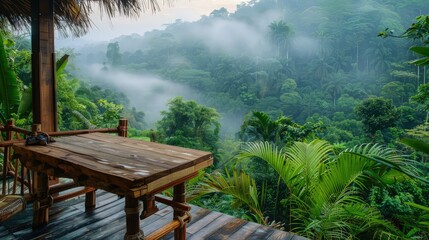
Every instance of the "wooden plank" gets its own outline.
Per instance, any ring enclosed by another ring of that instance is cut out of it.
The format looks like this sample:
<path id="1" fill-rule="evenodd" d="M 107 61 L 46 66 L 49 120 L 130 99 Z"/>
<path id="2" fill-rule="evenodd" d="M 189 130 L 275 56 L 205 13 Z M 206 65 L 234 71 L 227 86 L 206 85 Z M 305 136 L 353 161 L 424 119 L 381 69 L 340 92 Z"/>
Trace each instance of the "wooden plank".
<path id="1" fill-rule="evenodd" d="M 201 239 L 212 234 L 213 233 L 217 231 L 223 226 L 229 223 L 229 222 L 234 218 L 228 215 L 221 214 L 220 216 L 207 224 L 201 229 L 188 237 L 187 239 L 191 240 L 195 239 Z M 202 221 L 201 219 L 200 222 Z"/>
<path id="2" fill-rule="evenodd" d="M 57 222 L 61 222 L 61 224 L 75 218 L 78 214 L 85 214 L 84 209 L 83 198 L 77 198 L 69 200 L 60 203 L 54 204 L 54 206 L 50 208 L 50 222 L 49 226 Z M 31 228 L 32 222 L 32 206 L 30 205 L 21 213 L 12 218 L 8 221 L 1 225 L 5 226 L 18 237 L 25 235 L 41 235 L 42 233 L 35 231 L 34 233 Z M 102 200 L 98 202 L 99 206 L 105 205 L 112 202 L 116 201 L 118 198 L 114 195 L 110 193 L 104 191 L 100 191 L 97 195 L 98 200 Z"/>
<path id="3" fill-rule="evenodd" d="M 60 236 L 66 233 L 66 232 L 75 230 L 83 225 L 90 224 L 98 218 L 103 218 L 109 215 L 115 208 L 123 210 L 123 202 L 119 201 L 113 201 L 113 202 L 93 210 L 88 214 L 84 212 L 76 210 L 66 218 L 51 219 L 51 222 L 46 226 L 44 228 L 32 231 L 31 230 L 25 234 L 21 233 L 16 233 L 20 237 L 24 239 L 29 239 L 32 235 L 37 234 L 43 234 L 52 232 L 53 236 Z M 82 202 L 83 205 L 83 199 Z"/>
<path id="4" fill-rule="evenodd" d="M 97 191 L 97 208 L 89 212 L 84 212 L 84 198 L 82 197 L 55 204 L 50 210 L 50 218 L 51 222 L 45 227 L 39 230 L 33 231 L 31 228 L 31 220 L 32 212 L 31 205 L 24 211 L 4 223 L 0 227 L 0 239 L 111 239 L 123 239 L 125 232 L 125 213 L 123 209 L 124 203 L 124 198 L 119 198 L 113 194 L 102 191 Z M 304 240 L 304 238 L 288 233 L 219 213 L 214 212 L 197 206 L 192 206 L 191 213 L 193 217 L 192 222 L 187 225 L 187 233 L 188 239 L 235 239 L 239 240 L 246 239 L 295 239 Z M 159 227 L 164 223 L 171 221 L 173 209 L 165 205 L 156 203 L 161 210 L 141 222 L 140 227 L 148 234 Z M 173 239 L 173 234 L 170 233 L 162 239 Z"/>
<path id="5" fill-rule="evenodd" d="M 79 135 L 82 137 L 106 142 L 113 143 L 120 145 L 124 149 L 130 150 L 135 149 L 143 150 L 177 158 L 178 157 L 192 161 L 201 162 L 199 161 L 204 160 L 211 156 L 210 152 L 203 151 L 164 144 L 157 143 L 138 140 L 127 138 L 118 139 L 112 136 L 105 137 L 102 133 L 94 133 L 93 134 Z"/>
<path id="6" fill-rule="evenodd" d="M 125 216 L 123 213 L 122 216 L 108 225 L 87 233 L 87 234 L 79 237 L 79 239 L 90 239 L 88 240 L 97 239 L 116 239 L 114 238 L 122 239 L 125 233 Z M 150 217 L 150 221 L 146 219 L 140 222 L 140 226 L 143 230 L 143 228 L 151 223 L 156 221 L 167 214 L 172 213 L 172 209 L 166 205 L 162 204 L 158 204 L 159 211 L 151 216 Z"/>
<path id="7" fill-rule="evenodd" d="M 124 221 L 124 215 L 122 211 L 115 211 L 111 213 L 111 214 L 104 218 L 102 218 L 89 224 L 83 225 L 83 226 L 76 229 L 65 234 L 61 235 L 61 238 L 66 239 L 82 239 L 84 234 L 89 234 L 93 236 L 96 231 L 107 227 L 109 223 L 114 222 L 118 220 L 119 219 L 122 221 L 120 222 Z"/>
<path id="8" fill-rule="evenodd" d="M 200 154 L 196 154 L 194 149 L 184 148 L 163 144 L 133 139 L 127 138 L 122 139 L 118 139 L 113 136 L 106 137 L 100 134 L 92 134 L 88 135 L 79 135 L 79 137 L 85 138 L 89 140 L 103 144 L 110 145 L 116 145 L 120 149 L 125 149 L 125 151 L 131 151 L 136 149 L 156 155 L 165 155 L 166 157 L 170 157 L 189 161 L 193 161 L 197 158 L 211 153 L 199 151 Z M 179 150 L 171 150 L 172 146 Z"/>
<path id="9" fill-rule="evenodd" d="M 167 169 L 172 166 L 178 165 L 187 161 L 171 157 L 166 157 L 161 155 L 135 148 L 131 149 L 126 149 L 122 146 L 117 144 L 108 144 L 85 139 L 78 136 L 69 136 L 65 142 L 61 142 L 65 140 L 60 138 L 56 142 L 51 144 L 50 147 L 58 148 L 84 155 L 90 156 L 90 160 L 96 159 L 96 163 L 104 165 L 109 164 L 115 166 L 119 169 L 122 169 L 130 171 L 137 167 L 148 169 L 155 168 L 153 169 L 160 168 L 161 171 Z"/>
<path id="10" fill-rule="evenodd" d="M 23 239 L 27 239 L 30 238 L 29 236 L 42 234 L 45 228 L 44 228 L 37 230 L 32 230 L 32 209 L 29 209 L 31 212 L 28 213 L 26 217 L 27 221 L 23 223 L 18 225 L 15 225 L 15 229 L 13 229 L 13 231 L 14 235 L 18 237 Z M 72 218 L 79 215 L 80 214 L 82 214 L 82 212 L 74 208 L 68 207 L 70 208 L 61 209 L 60 214 L 55 215 L 57 216 L 56 218 L 51 215 L 50 216 L 50 224 L 46 225 L 52 227 L 53 222 L 61 221 L 62 218 L 65 222 L 68 219 Z"/>
<path id="11" fill-rule="evenodd" d="M 96 145 L 98 147 L 95 147 L 98 151 L 94 151 L 94 147 L 92 146 L 88 150 L 89 143 L 82 141 L 81 137 L 88 136 L 93 136 L 93 134 L 74 136 L 73 140 L 67 136 L 67 143 L 71 142 L 71 144 L 67 144 L 64 146 L 59 146 L 55 143 L 51 146 L 56 146 L 75 152 L 83 153 L 83 149 L 87 148 L 87 155 L 98 156 L 95 158 L 103 159 L 105 164 L 115 164 L 111 159 L 113 154 L 117 159 L 116 162 L 122 169 L 126 170 L 132 174 L 134 172 L 143 173 L 140 171 L 135 171 L 134 169 L 144 168 L 145 171 L 148 171 L 148 178 L 155 177 L 156 173 L 159 177 L 161 172 L 172 173 L 199 163 L 204 161 L 195 161 L 202 156 L 184 155 L 187 157 L 177 156 L 169 156 L 168 153 L 172 150 L 167 150 L 164 146 L 171 147 L 163 144 L 157 144 L 165 149 L 154 152 L 152 151 L 147 151 L 147 148 L 137 148 L 136 145 L 132 145 L 132 147 L 128 147 L 121 144 L 114 144 L 114 142 L 107 144 L 103 143 L 104 139 L 98 139 L 100 142 L 91 141 L 91 145 Z M 129 139 L 128 139 L 122 141 L 133 141 L 144 145 L 137 145 L 140 146 L 145 146 L 147 142 Z M 206 160 L 211 160 L 211 154 L 207 152 L 203 152 Z M 72 145 L 78 145 L 80 150 L 73 150 Z M 189 151 L 195 151 L 191 149 L 180 148 Z"/>
<path id="12" fill-rule="evenodd" d="M 236 218 L 232 218 L 229 222 L 220 228 L 215 232 L 206 238 L 206 239 L 213 240 L 228 240 L 230 235 L 231 235 L 248 222 L 241 219 Z"/>
<path id="13" fill-rule="evenodd" d="M 5 227 L 4 226 L 0 226 L 0 239 L 16 239 L 13 237 L 14 236 L 10 234 L 8 229 Z"/>
<path id="14" fill-rule="evenodd" d="M 248 240 L 258 240 L 265 239 L 269 236 L 275 231 L 273 230 L 275 229 L 260 225 L 259 226 L 248 238 Z"/>
<path id="15" fill-rule="evenodd" d="M 258 224 L 251 222 L 249 222 L 243 226 L 237 231 L 230 236 L 229 239 L 234 240 L 240 240 L 249 238 L 256 230 L 259 226 Z"/>
<path id="16" fill-rule="evenodd" d="M 191 234 L 195 234 L 206 226 L 210 224 L 215 220 L 221 216 L 222 214 L 218 212 L 210 212 L 210 213 L 206 215 L 202 218 L 197 221 L 190 222 L 193 224 L 190 224 L 187 228 L 187 233 Z"/>
<path id="17" fill-rule="evenodd" d="M 275 238 L 279 235 L 283 236 L 285 237 L 281 239 L 290 240 L 309 240 L 308 238 L 301 236 L 299 236 L 290 232 L 287 232 L 279 230 L 275 230 L 275 234 L 272 234 L 272 238 L 270 235 L 269 239 L 277 239 Z"/>
<path id="18" fill-rule="evenodd" d="M 264 239 L 271 240 L 305 240 L 306 238 L 301 237 L 291 233 L 282 231 L 281 230 L 277 230 L 275 229 L 271 235 L 267 236 L 268 237 Z"/>

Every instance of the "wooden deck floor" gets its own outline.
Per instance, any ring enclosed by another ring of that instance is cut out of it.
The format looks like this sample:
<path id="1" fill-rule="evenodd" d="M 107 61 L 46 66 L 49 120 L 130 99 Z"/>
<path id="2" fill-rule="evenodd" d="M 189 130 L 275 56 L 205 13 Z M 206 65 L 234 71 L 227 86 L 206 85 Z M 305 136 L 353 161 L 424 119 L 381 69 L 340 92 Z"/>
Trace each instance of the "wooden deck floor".
<path id="1" fill-rule="evenodd" d="M 92 239 L 123 239 L 125 227 L 124 198 L 119 198 L 113 194 L 99 190 L 97 194 L 97 207 L 93 211 L 87 212 L 84 211 L 84 198 L 77 198 L 67 201 L 55 204 L 50 210 L 50 223 L 42 229 L 33 231 L 31 226 L 32 216 L 32 207 L 28 206 L 25 211 L 17 215 L 0 225 L 0 239 Z M 192 222 L 187 225 L 187 239 L 209 239 L 213 240 L 222 239 L 292 239 L 301 240 L 305 238 L 250 222 L 239 219 L 217 212 L 212 211 L 192 205 L 191 213 L 193 217 Z M 172 210 L 170 207 L 157 203 L 160 210 L 155 214 L 141 222 L 141 227 L 145 234 L 149 234 L 172 219 Z M 162 239 L 173 239 L 172 233 Z"/>

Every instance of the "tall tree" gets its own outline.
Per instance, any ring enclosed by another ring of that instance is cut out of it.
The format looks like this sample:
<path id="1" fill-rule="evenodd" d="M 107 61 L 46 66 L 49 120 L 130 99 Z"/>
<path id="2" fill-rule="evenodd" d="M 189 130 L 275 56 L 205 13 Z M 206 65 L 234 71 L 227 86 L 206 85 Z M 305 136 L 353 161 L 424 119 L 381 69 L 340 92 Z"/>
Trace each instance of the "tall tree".
<path id="1" fill-rule="evenodd" d="M 220 115 L 215 109 L 200 105 L 194 101 L 186 101 L 181 97 L 176 97 L 169 101 L 168 105 L 169 107 L 168 111 L 161 111 L 162 118 L 158 123 L 158 132 L 160 133 L 161 141 L 165 142 L 165 143 L 179 146 L 196 148 L 198 149 L 214 151 L 216 148 L 216 143 L 219 138 L 219 131 L 220 125 L 219 121 Z"/>
<path id="2" fill-rule="evenodd" d="M 291 39 L 292 34 L 293 36 L 293 31 L 291 27 L 285 22 L 281 20 L 282 21 L 276 21 L 272 22 L 269 26 L 270 30 L 270 36 L 272 40 L 276 46 L 276 56 L 277 58 L 284 57 L 286 58 L 286 63 L 288 63 L 289 57 L 289 47 Z"/>
<path id="3" fill-rule="evenodd" d="M 386 99 L 381 97 L 375 97 L 373 98 L 369 98 L 356 107 L 355 110 L 356 115 L 359 117 L 364 125 L 365 130 L 371 138 L 374 138 L 376 132 L 396 125 L 396 122 L 399 118 L 399 114 L 396 109 L 391 100 Z"/>
<path id="4" fill-rule="evenodd" d="M 117 42 L 111 42 L 113 43 L 109 43 L 107 47 L 106 56 L 108 62 L 112 67 L 116 67 L 122 63 L 122 57 L 120 51 L 119 43 Z"/>
<path id="5" fill-rule="evenodd" d="M 313 124 L 309 123 L 302 125 L 295 123 L 291 118 L 280 116 L 274 120 L 265 112 L 253 111 L 242 124 L 239 134 L 240 139 L 245 142 L 266 141 L 273 143 L 278 146 L 282 146 L 291 142 L 303 140 L 315 133 L 320 127 L 318 124 Z"/>

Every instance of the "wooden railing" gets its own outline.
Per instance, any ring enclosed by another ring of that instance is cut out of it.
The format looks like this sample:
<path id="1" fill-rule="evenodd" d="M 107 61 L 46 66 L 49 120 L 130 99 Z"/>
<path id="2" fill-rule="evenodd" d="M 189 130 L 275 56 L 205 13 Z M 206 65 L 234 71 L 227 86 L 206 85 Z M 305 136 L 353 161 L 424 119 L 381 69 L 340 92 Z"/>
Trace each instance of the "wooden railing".
<path id="1" fill-rule="evenodd" d="M 26 194 L 30 201 L 35 192 L 33 183 L 35 174 L 32 173 L 20 164 L 19 159 L 14 157 L 13 152 L 13 145 L 18 142 L 23 142 L 29 136 L 40 129 L 40 125 L 34 124 L 32 131 L 15 126 L 13 120 L 9 120 L 5 126 L 0 126 L 0 132 L 7 137 L 0 139 L 0 149 L 3 149 L 3 154 L 2 185 L 2 195 L 13 194 L 17 194 L 18 182 L 20 185 L 20 190 L 19 194 L 23 195 Z M 53 132 L 44 132 L 51 137 L 57 137 L 84 134 L 96 132 L 105 133 L 115 133 L 123 137 L 128 137 L 128 121 L 125 119 L 120 119 L 119 122 L 118 127 L 114 128 L 87 129 L 81 130 L 76 130 Z M 54 198 L 54 202 L 65 200 L 95 190 L 94 188 L 89 187 L 63 195 L 57 195 L 58 193 L 79 186 L 73 182 L 69 182 L 64 184 L 57 184 L 50 186 L 49 194 L 56 195 Z M 12 188 L 8 188 L 9 184 L 8 178 L 13 178 L 13 184 Z"/>

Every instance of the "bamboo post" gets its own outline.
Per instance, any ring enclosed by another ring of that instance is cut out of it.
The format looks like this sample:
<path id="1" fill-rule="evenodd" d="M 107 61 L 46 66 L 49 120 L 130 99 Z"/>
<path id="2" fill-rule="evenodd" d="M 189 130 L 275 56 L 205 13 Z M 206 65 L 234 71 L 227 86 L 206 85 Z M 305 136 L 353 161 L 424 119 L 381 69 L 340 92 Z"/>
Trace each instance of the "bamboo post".
<path id="1" fill-rule="evenodd" d="M 88 211 L 94 209 L 96 205 L 96 189 L 93 190 L 88 192 L 86 192 L 85 197 L 85 211 Z"/>
<path id="2" fill-rule="evenodd" d="M 128 120 L 126 119 L 120 119 L 119 121 L 118 132 L 118 136 L 124 137 L 128 137 Z"/>
<path id="3" fill-rule="evenodd" d="M 47 224 L 49 220 L 49 207 L 50 203 L 49 198 L 49 188 L 48 184 L 49 180 L 47 175 L 43 173 L 38 172 L 34 172 L 34 186 L 37 187 L 35 191 L 37 195 L 36 199 L 33 204 L 33 227 L 34 229 L 38 228 Z M 41 132 L 41 124 L 33 124 L 32 128 L 32 132 Z"/>
<path id="4" fill-rule="evenodd" d="M 43 226 L 47 224 L 49 220 L 49 209 L 50 203 L 48 193 L 48 177 L 47 175 L 43 173 L 39 172 L 35 173 L 37 180 L 37 197 L 33 204 L 33 229 L 36 229 Z"/>
<path id="5" fill-rule="evenodd" d="M 5 146 L 4 148 L 4 152 L 3 171 L 3 175 L 2 194 L 5 195 L 6 193 L 6 183 L 8 170 L 9 158 L 9 154 L 10 148 L 9 146 Z M 11 139 L 12 134 L 11 131 L 11 126 L 13 126 L 14 125 L 13 120 L 8 120 L 5 127 L 6 133 L 6 141 L 10 141 Z"/>
<path id="6" fill-rule="evenodd" d="M 173 193 L 174 193 L 173 197 L 173 201 L 176 202 L 180 203 L 184 203 L 186 202 L 185 189 L 185 183 L 183 182 L 173 187 L 174 188 Z M 174 230 L 174 236 L 175 240 L 185 240 L 186 238 L 186 222 L 182 221 L 180 226 Z M 174 209 L 173 215 L 174 219 L 178 219 L 179 220 L 184 218 L 185 216 L 185 211 L 177 209 Z"/>
<path id="7" fill-rule="evenodd" d="M 126 240 L 131 240 L 144 239 L 144 234 L 143 232 L 140 228 L 140 222 L 139 213 L 141 206 L 138 199 L 137 198 L 133 198 L 129 196 L 125 196 L 125 202 L 126 224 L 126 232 L 124 238 Z"/>

